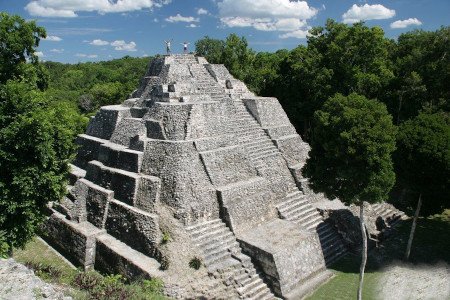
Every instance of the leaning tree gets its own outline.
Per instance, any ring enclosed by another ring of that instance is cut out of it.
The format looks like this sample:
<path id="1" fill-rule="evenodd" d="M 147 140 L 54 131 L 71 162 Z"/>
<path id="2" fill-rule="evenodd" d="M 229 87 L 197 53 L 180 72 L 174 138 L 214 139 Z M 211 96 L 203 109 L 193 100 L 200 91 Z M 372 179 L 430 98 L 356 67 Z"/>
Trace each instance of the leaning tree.
<path id="1" fill-rule="evenodd" d="M 422 201 L 423 205 L 422 211 L 424 215 L 428 215 L 441 212 L 446 208 L 450 208 L 450 121 L 449 117 L 442 113 L 429 114 L 421 113 L 416 117 L 403 123 L 399 128 L 399 132 L 397 138 L 397 149 L 394 155 L 395 168 L 399 184 L 418 196 L 418 200 L 405 255 L 405 259 L 408 261 L 418 217 L 421 211 Z M 413 207 L 413 202 L 408 204 Z"/>
<path id="2" fill-rule="evenodd" d="M 395 181 L 395 175 L 391 155 L 395 148 L 395 140 L 396 128 L 392 122 L 392 118 L 388 113 L 385 105 L 375 100 L 369 100 L 363 96 L 353 93 L 348 96 L 337 94 L 326 101 L 321 110 L 316 111 L 314 117 L 314 128 L 311 146 L 310 156 L 304 169 L 304 174 L 309 177 L 311 185 L 314 190 L 324 192 L 328 198 L 339 198 L 348 205 L 357 204 L 360 208 L 360 224 L 363 242 L 362 249 L 362 259 L 360 271 L 360 282 L 358 292 L 358 299 L 361 299 L 365 265 L 367 260 L 367 236 L 364 221 L 364 201 L 373 203 L 382 201 L 386 198 Z"/>

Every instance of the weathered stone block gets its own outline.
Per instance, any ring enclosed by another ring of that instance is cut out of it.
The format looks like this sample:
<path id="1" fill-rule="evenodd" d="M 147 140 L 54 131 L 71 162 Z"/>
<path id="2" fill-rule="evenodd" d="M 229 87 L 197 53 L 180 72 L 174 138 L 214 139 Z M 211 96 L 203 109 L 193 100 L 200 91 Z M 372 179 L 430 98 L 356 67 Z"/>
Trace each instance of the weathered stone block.
<path id="1" fill-rule="evenodd" d="M 130 108 L 125 106 L 117 105 L 107 106 L 101 107 L 100 111 L 91 120 L 88 126 L 86 133 L 89 135 L 108 140 L 110 139 L 117 125 L 121 120 L 123 118 L 131 117 Z"/>
<path id="2" fill-rule="evenodd" d="M 160 197 L 161 181 L 158 177 L 142 175 L 139 181 L 139 185 L 136 198 L 133 206 L 146 211 L 154 213 Z"/>
<path id="3" fill-rule="evenodd" d="M 297 134 L 292 134 L 294 135 L 284 136 L 279 138 L 274 141 L 278 149 L 279 149 L 289 166 L 292 166 L 305 163 L 308 156 L 308 151 L 309 153 L 310 148 L 308 144 L 303 142 L 302 138 Z"/>
<path id="4" fill-rule="evenodd" d="M 87 221 L 99 228 L 103 228 L 106 221 L 106 217 L 108 209 L 108 205 L 109 201 L 113 199 L 114 195 L 113 191 L 105 189 L 95 184 L 85 180 L 85 183 L 88 188 L 86 203 Z"/>
<path id="5" fill-rule="evenodd" d="M 261 177 L 255 177 L 248 180 L 235 183 L 219 187 L 217 189 L 223 217 L 229 226 L 235 233 L 243 231 L 258 225 L 277 216 L 275 205 L 275 198 L 270 189 L 270 185 L 268 181 Z"/>
<path id="6" fill-rule="evenodd" d="M 279 126 L 273 127 L 268 127 L 264 129 L 267 135 L 273 140 L 275 140 L 281 137 L 290 135 L 297 134 L 297 133 L 294 127 L 290 124 L 288 125 Z"/>
<path id="7" fill-rule="evenodd" d="M 107 189 L 114 191 L 114 197 L 119 200 L 131 205 L 134 203 L 138 188 L 140 175 L 130 172 L 108 167 L 97 161 L 91 161 L 88 165 L 86 176 L 86 179 L 91 181 Z"/>
<path id="8" fill-rule="evenodd" d="M 146 134 L 146 128 L 144 120 L 143 122 L 142 118 L 123 118 L 117 125 L 111 137 L 110 142 L 119 144 L 124 146 L 129 147 L 131 139 L 136 135 L 140 135 L 145 136 Z"/>
<path id="9" fill-rule="evenodd" d="M 96 236 L 106 231 L 99 229 L 87 222 L 78 223 L 70 221 L 64 218 L 64 216 L 56 212 L 54 212 L 43 225 L 42 236 L 47 242 L 63 254 L 74 264 L 82 267 L 86 269 L 92 267 L 94 263 L 95 256 Z"/>
<path id="10" fill-rule="evenodd" d="M 301 230 L 297 224 L 284 220 L 276 219 L 252 230 L 241 234 L 237 236 L 244 253 L 250 256 L 263 271 L 268 282 L 277 296 L 284 297 L 310 277 L 319 271 L 325 269 L 325 262 L 322 253 L 320 243 L 316 234 L 306 230 Z"/>
<path id="11" fill-rule="evenodd" d="M 209 151 L 201 152 L 200 154 L 206 170 L 211 181 L 216 186 L 221 186 L 249 179 L 253 177 L 257 176 L 257 171 L 251 164 L 243 150 L 243 149 L 237 146 L 230 146 L 232 147 L 221 148 Z"/>
<path id="12" fill-rule="evenodd" d="M 290 123 L 288 118 L 286 114 L 280 104 L 276 98 L 262 97 L 255 97 L 247 99 L 242 99 L 248 109 L 258 122 L 263 128 L 271 127 L 284 126 Z"/>
<path id="13" fill-rule="evenodd" d="M 107 234 L 101 234 L 96 237 L 97 242 L 95 260 L 95 269 L 110 274 L 121 274 L 126 278 L 131 280 L 137 278 L 148 279 L 162 276 L 163 274 L 159 269 L 160 265 L 157 261 L 135 250 L 111 236 Z"/>
<path id="14" fill-rule="evenodd" d="M 79 146 L 76 158 L 74 162 L 75 165 L 82 169 L 86 169 L 87 165 L 89 161 L 98 159 L 99 149 L 101 144 L 109 142 L 107 140 L 101 139 L 91 136 L 85 134 L 81 134 L 76 137 L 75 143 Z"/>
<path id="15" fill-rule="evenodd" d="M 152 255 L 155 244 L 159 243 L 160 239 L 159 220 L 158 215 L 149 213 L 115 200 L 111 200 L 109 203 L 108 213 L 105 227 L 108 233 L 135 249 L 150 256 Z"/>
<path id="16" fill-rule="evenodd" d="M 140 171 L 140 167 L 142 160 L 143 152 L 134 150 L 115 144 L 110 143 L 106 143 L 99 146 L 99 151 L 98 160 L 108 167 L 125 170 L 126 171 L 138 173 Z"/>

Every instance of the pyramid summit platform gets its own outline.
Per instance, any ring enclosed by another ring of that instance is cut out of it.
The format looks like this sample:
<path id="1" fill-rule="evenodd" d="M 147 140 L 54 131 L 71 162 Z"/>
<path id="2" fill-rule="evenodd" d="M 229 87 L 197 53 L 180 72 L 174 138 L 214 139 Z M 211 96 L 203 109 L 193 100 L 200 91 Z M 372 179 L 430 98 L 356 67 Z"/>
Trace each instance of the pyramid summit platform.
<path id="1" fill-rule="evenodd" d="M 234 78 L 223 65 L 210 64 L 202 57 L 185 54 L 161 56 L 153 59 L 137 90 L 120 105 L 102 107 L 91 120 L 86 132 L 77 138 L 78 153 L 72 167 L 68 196 L 52 206 L 52 214 L 44 226 L 44 238 L 76 265 L 111 273 L 122 273 L 126 278 L 159 277 L 164 280 L 166 296 L 183 299 L 203 297 L 207 299 L 298 299 L 333 275 L 326 267 L 347 252 L 347 243 L 337 225 L 317 208 L 317 195 L 310 191 L 300 171 L 306 160 L 309 147 L 296 132 L 277 99 L 256 96 L 240 81 Z M 395 210 L 376 206 L 385 219 L 401 214 Z M 189 266 L 193 260 L 201 260 L 202 266 L 198 271 Z"/>

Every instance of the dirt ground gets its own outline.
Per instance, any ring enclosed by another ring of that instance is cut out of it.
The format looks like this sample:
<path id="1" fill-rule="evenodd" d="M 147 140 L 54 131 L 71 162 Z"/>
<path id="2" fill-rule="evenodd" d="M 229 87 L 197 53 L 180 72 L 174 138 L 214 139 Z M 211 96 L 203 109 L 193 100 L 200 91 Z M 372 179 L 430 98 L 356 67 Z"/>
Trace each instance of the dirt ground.
<path id="1" fill-rule="evenodd" d="M 424 300 L 446 300 L 450 299 L 450 265 L 442 262 L 432 266 L 428 265 L 422 265 L 406 264 L 399 261 L 395 261 L 388 267 L 383 270 L 383 274 L 380 278 L 376 289 L 379 300 L 413 300 L 417 299 Z"/>

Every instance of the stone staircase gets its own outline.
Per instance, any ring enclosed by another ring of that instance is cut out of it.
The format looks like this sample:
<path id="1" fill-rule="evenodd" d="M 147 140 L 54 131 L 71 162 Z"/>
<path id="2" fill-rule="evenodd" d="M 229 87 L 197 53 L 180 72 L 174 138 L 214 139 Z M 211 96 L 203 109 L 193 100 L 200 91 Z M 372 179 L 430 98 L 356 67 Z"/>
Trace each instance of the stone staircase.
<path id="1" fill-rule="evenodd" d="M 184 54 L 173 54 L 169 56 L 172 58 L 174 63 L 183 64 L 197 64 L 198 62 L 195 56 L 194 55 Z"/>
<path id="2" fill-rule="evenodd" d="M 225 224 L 220 218 L 192 225 L 186 228 L 195 245 L 203 252 L 203 261 L 209 272 L 213 276 L 221 279 L 224 285 L 233 287 L 240 299 L 252 299 L 257 300 L 277 299 L 272 293 L 252 264 L 250 257 L 243 254 L 234 234 Z"/>
<path id="3" fill-rule="evenodd" d="M 392 228 L 393 227 L 398 224 L 399 221 L 406 218 L 407 217 L 405 213 L 401 211 L 396 209 L 391 205 L 389 205 L 385 203 L 377 203 L 372 205 L 372 208 L 374 212 L 377 216 L 381 216 L 385 221 L 388 226 Z"/>
<path id="4" fill-rule="evenodd" d="M 237 138 L 238 142 L 248 150 L 250 160 L 259 171 L 264 171 L 267 167 L 264 161 L 265 158 L 281 155 L 277 147 L 273 143 L 258 123 L 250 114 L 241 100 L 236 100 L 233 102 L 236 110 L 235 119 L 231 122 L 233 127 L 231 131 Z"/>
<path id="5" fill-rule="evenodd" d="M 343 240 L 340 234 L 338 233 L 333 224 L 326 220 L 320 223 L 316 228 L 316 229 L 322 249 L 326 265 L 329 266 L 331 265 L 347 253 L 347 249 L 344 244 Z"/>
<path id="6" fill-rule="evenodd" d="M 306 195 L 299 191 L 294 191 L 286 196 L 283 202 L 278 205 L 277 208 L 280 218 L 297 223 L 305 229 L 317 232 L 322 249 L 326 265 L 330 265 L 342 256 L 346 254 L 347 250 L 340 235 L 329 221 L 324 220 L 317 210 L 310 204 Z"/>
<path id="7" fill-rule="evenodd" d="M 224 90 L 215 80 L 204 66 L 200 64 L 193 64 L 189 66 L 191 74 L 195 80 L 195 83 L 197 87 L 198 92 L 204 94 L 209 94 L 213 100 L 219 100 L 223 98 Z"/>
<path id="8" fill-rule="evenodd" d="M 319 213 L 309 202 L 306 195 L 301 192 L 297 190 L 290 193 L 285 197 L 284 201 L 277 206 L 277 208 L 280 218 L 283 219 L 294 222 L 300 225 L 305 229 L 310 230 L 315 230 L 316 228 L 323 220 L 322 216 Z"/>

